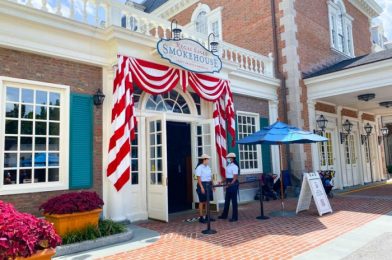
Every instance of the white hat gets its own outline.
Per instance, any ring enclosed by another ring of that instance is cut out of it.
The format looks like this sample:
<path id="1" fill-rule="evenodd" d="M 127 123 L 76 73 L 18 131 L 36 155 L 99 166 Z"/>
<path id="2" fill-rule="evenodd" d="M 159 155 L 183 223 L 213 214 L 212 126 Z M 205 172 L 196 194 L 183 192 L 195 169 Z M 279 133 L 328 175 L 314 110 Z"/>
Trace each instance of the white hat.
<path id="1" fill-rule="evenodd" d="M 236 154 L 234 153 L 231 153 L 227 154 L 226 158 L 236 158 Z"/>
<path id="2" fill-rule="evenodd" d="M 205 159 L 210 159 L 211 157 L 210 156 L 206 154 L 202 154 L 202 156 L 200 158 L 204 160 Z"/>

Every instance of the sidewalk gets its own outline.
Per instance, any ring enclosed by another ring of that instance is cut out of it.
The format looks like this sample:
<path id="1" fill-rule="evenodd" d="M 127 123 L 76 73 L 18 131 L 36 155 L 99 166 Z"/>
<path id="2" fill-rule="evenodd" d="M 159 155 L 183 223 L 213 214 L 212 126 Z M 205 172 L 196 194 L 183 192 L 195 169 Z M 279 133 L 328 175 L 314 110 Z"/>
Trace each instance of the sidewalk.
<path id="1" fill-rule="evenodd" d="M 126 252 L 110 256 L 102 255 L 102 259 L 219 259 L 291 259 L 313 253 L 321 252 L 330 259 L 340 259 L 344 257 L 354 257 L 370 251 L 365 245 L 378 240 L 377 236 L 383 235 L 379 227 L 389 221 L 390 216 L 383 216 L 392 211 L 392 185 L 382 185 L 355 192 L 337 195 L 331 202 L 334 213 L 319 217 L 313 204 L 310 211 L 304 212 L 294 217 L 274 217 L 265 221 L 259 221 L 254 218 L 260 213 L 257 201 L 240 206 L 240 221 L 236 223 L 230 223 L 226 221 L 213 222 L 212 227 L 219 232 L 214 235 L 202 235 L 201 231 L 207 227 L 203 224 L 182 222 L 194 215 L 188 214 L 176 216 L 167 223 L 149 221 L 139 226 L 158 232 L 160 236 L 158 241 L 145 247 Z M 336 258 L 330 258 L 328 252 L 331 249 L 325 246 L 332 245 L 338 252 L 340 247 L 346 247 L 346 242 L 369 232 L 374 229 L 374 234 L 367 240 L 359 240 L 347 246 L 350 248 L 340 255 L 335 254 Z M 280 209 L 280 201 L 265 202 L 265 210 L 266 214 Z M 285 204 L 287 210 L 295 210 L 297 199 L 288 199 Z M 389 231 L 385 231 L 388 239 Z M 361 249 L 366 251 L 356 251 Z"/>

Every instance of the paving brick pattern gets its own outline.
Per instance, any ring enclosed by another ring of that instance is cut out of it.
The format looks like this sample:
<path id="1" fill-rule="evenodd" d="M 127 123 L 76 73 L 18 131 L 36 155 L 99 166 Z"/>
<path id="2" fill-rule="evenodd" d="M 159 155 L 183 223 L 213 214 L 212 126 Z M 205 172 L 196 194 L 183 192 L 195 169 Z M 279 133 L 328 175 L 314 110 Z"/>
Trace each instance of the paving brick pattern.
<path id="1" fill-rule="evenodd" d="M 240 221 L 236 223 L 231 223 L 219 220 L 211 225 L 219 232 L 214 235 L 204 235 L 200 233 L 207 226 L 199 223 L 188 223 L 182 221 L 190 215 L 175 216 L 168 224 L 155 221 L 149 221 L 140 225 L 144 227 L 158 231 L 161 235 L 160 239 L 150 246 L 140 249 L 115 255 L 104 259 L 247 259 L 289 259 L 294 256 L 316 247 L 336 237 L 363 225 L 392 210 L 392 200 L 369 198 L 364 199 L 363 196 L 370 193 L 374 196 L 392 194 L 392 185 L 386 185 L 350 194 L 350 196 L 337 196 L 330 201 L 335 213 L 319 217 L 313 204 L 311 210 L 294 217 L 275 217 L 265 221 L 259 221 L 255 219 L 259 212 L 258 202 L 240 206 Z M 280 201 L 265 202 L 266 213 L 280 209 Z M 295 210 L 296 204 L 296 199 L 289 199 L 285 204 L 287 210 Z M 351 196 L 354 194 L 359 197 Z"/>

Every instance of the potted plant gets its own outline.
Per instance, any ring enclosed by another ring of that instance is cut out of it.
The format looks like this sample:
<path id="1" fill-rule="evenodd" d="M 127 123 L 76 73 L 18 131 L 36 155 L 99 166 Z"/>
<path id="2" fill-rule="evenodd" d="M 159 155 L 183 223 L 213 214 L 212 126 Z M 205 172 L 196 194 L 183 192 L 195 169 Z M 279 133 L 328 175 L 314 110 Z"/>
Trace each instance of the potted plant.
<path id="1" fill-rule="evenodd" d="M 45 217 L 49 222 L 53 223 L 58 234 L 63 237 L 68 232 L 80 230 L 90 225 L 97 226 L 100 214 L 101 214 L 104 203 L 97 193 L 84 191 L 82 192 L 76 192 L 63 194 L 52 198 L 40 206 L 40 210 L 42 210 Z"/>
<path id="2" fill-rule="evenodd" d="M 40 219 L 29 214 L 18 212 L 11 204 L 0 201 L 0 253 L 1 259 L 26 259 L 43 260 L 50 259 L 55 253 L 55 247 L 61 244 L 61 238 L 56 233 L 51 223 L 43 219 Z"/>

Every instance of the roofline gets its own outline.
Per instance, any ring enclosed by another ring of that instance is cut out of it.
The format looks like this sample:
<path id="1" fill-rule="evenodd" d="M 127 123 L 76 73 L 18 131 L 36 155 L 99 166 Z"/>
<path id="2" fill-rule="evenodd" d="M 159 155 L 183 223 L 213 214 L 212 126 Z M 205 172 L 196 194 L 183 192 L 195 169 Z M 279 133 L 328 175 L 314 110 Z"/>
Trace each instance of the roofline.
<path id="1" fill-rule="evenodd" d="M 370 18 L 374 18 L 379 16 L 383 11 L 383 8 L 374 0 L 349 0 L 349 2 L 355 6 L 357 8 L 363 13 Z"/>
<path id="2" fill-rule="evenodd" d="M 166 2 L 153 11 L 151 13 L 165 19 L 168 19 L 181 12 L 189 7 L 195 3 L 199 1 L 200 0 L 171 0 Z"/>

